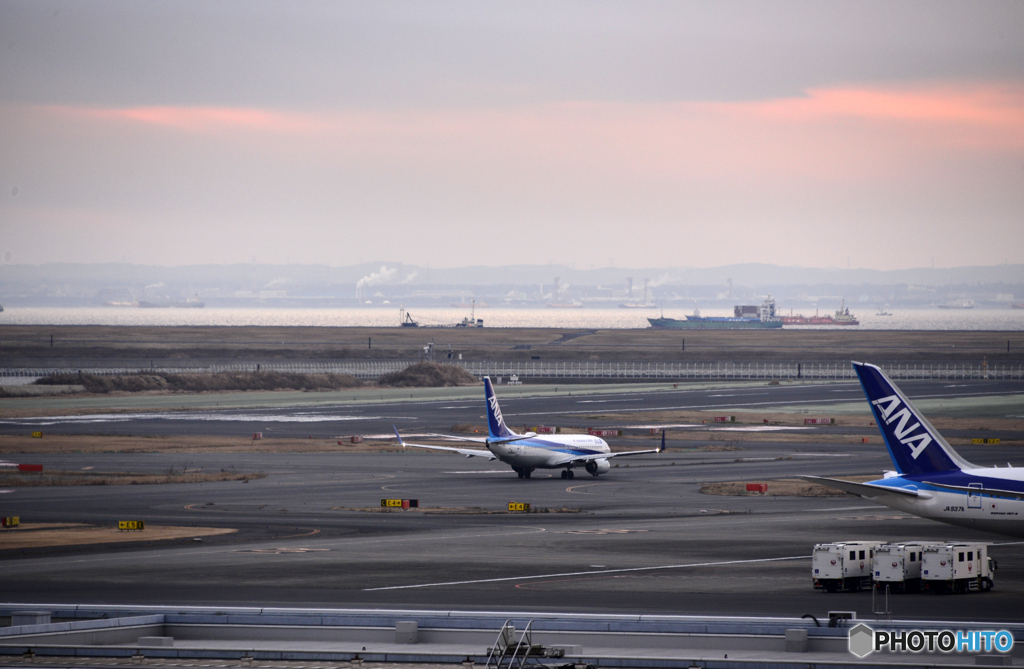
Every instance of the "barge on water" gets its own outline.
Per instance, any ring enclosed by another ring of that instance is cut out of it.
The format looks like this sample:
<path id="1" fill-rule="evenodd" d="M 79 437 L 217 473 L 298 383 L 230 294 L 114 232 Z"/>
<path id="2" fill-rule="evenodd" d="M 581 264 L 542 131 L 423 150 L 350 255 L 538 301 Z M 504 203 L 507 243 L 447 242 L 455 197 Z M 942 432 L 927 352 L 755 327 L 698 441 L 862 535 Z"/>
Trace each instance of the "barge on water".
<path id="1" fill-rule="evenodd" d="M 762 304 L 757 306 L 737 305 L 734 309 L 734 317 L 702 317 L 696 309 L 693 315 L 687 316 L 682 320 L 662 317 L 648 319 L 652 328 L 665 329 L 777 329 L 782 328 L 783 323 L 776 313 L 776 304 L 770 294 Z"/>

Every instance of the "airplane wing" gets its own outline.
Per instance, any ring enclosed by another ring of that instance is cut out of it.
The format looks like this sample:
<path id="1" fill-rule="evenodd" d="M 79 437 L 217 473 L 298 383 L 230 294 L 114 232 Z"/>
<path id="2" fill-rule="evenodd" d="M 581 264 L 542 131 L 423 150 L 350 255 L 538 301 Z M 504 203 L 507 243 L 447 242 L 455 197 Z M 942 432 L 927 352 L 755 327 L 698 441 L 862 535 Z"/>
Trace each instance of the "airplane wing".
<path id="1" fill-rule="evenodd" d="M 882 486 L 869 483 L 857 483 L 836 479 L 812 476 L 800 476 L 801 479 L 844 491 L 865 498 L 872 499 L 889 495 L 916 497 L 922 497 L 919 491 L 889 486 Z"/>
<path id="2" fill-rule="evenodd" d="M 397 438 L 400 444 L 404 447 L 414 447 L 426 449 L 446 451 L 458 453 L 467 457 L 482 457 L 491 460 L 497 459 L 495 455 L 489 451 L 477 449 L 464 449 L 449 447 L 409 443 L 404 441 L 398 432 L 397 428 L 393 426 Z"/>
<path id="3" fill-rule="evenodd" d="M 963 486 L 957 486 L 926 481 L 924 483 L 939 488 L 964 493 L 984 494 L 1010 498 L 1019 500 L 1024 499 L 1024 492 L 1006 490 L 991 488 L 971 488 Z"/>
<path id="4" fill-rule="evenodd" d="M 536 433 L 531 432 L 521 435 L 517 435 L 513 437 L 499 438 L 467 437 L 434 433 L 430 435 L 447 439 L 463 441 L 469 441 L 479 443 L 509 443 L 522 440 L 529 439 L 536 437 Z"/>
<path id="5" fill-rule="evenodd" d="M 661 445 L 658 448 L 645 450 L 614 453 L 600 453 L 583 456 L 567 456 L 553 464 L 553 466 L 560 466 L 572 463 L 584 463 L 591 460 L 610 459 L 616 457 L 621 457 L 645 454 L 662 453 L 665 449 L 665 433 L 663 429 Z"/>
<path id="6" fill-rule="evenodd" d="M 600 453 L 582 456 L 575 456 L 571 455 L 553 463 L 552 466 L 561 466 L 573 463 L 584 463 L 591 460 L 610 459 L 616 457 L 620 457 L 644 454 L 660 453 L 661 449 L 652 449 L 650 450 L 634 451 L 614 453 Z"/>

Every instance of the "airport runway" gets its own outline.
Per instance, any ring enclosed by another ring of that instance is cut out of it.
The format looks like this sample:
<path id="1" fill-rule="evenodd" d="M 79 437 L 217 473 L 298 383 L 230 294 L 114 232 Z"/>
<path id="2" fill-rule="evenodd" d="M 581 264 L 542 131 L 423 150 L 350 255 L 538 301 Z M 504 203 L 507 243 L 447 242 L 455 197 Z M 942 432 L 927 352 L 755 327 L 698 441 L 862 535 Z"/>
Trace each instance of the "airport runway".
<path id="1" fill-rule="evenodd" d="M 395 392 L 381 402 L 351 393 L 271 393 L 220 395 L 74 398 L 68 397 L 3 401 L 2 407 L 50 408 L 50 416 L 0 419 L 0 435 L 40 430 L 55 434 L 98 434 L 152 436 L 179 435 L 238 436 L 261 432 L 265 437 L 331 439 L 354 434 L 389 434 L 394 424 L 405 432 L 448 432 L 454 424 L 485 424 L 483 390 L 479 388 L 452 389 L 450 398 L 422 399 L 423 391 Z M 859 412 L 871 421 L 860 385 L 855 380 L 771 386 L 763 381 L 745 382 L 680 384 L 675 390 L 667 383 L 646 391 L 608 389 L 604 387 L 534 387 L 532 395 L 518 395 L 527 386 L 515 390 L 499 386 L 496 391 L 508 424 L 516 428 L 541 424 L 566 426 L 595 424 L 593 416 L 607 413 L 625 414 L 656 411 L 774 412 L 814 406 L 819 412 L 837 408 Z M 902 381 L 899 387 L 925 411 L 929 401 L 968 400 L 1015 396 L 1020 400 L 1012 407 L 967 404 L 962 411 L 944 409 L 944 415 L 993 416 L 1024 415 L 1024 382 L 1018 381 Z M 137 410 L 133 413 L 112 413 L 102 408 L 118 406 Z M 77 415 L 68 410 L 90 408 L 93 413 Z M 211 397 L 231 408 L 210 407 Z M 628 419 L 618 426 L 630 426 Z"/>
<path id="2" fill-rule="evenodd" d="M 138 518 L 150 525 L 192 525 L 237 528 L 236 534 L 202 540 L 1 552 L 0 600 L 28 603 L 102 603 L 484 609 L 756 615 L 823 615 L 829 610 L 856 610 L 860 617 L 871 617 L 870 593 L 823 594 L 811 588 L 809 553 L 815 543 L 851 539 L 985 540 L 1000 544 L 1013 540 L 922 520 L 854 498 L 723 497 L 699 494 L 701 482 L 770 479 L 806 474 L 878 473 L 892 467 L 880 444 L 845 446 L 811 440 L 797 444 L 746 439 L 733 451 L 694 450 L 692 442 L 670 442 L 666 454 L 633 457 L 597 480 L 586 475 L 567 482 L 540 470 L 529 480 L 518 479 L 507 466 L 453 455 L 412 452 L 392 454 L 324 454 L 268 453 L 176 454 L 130 453 L 33 455 L 49 469 L 165 471 L 173 467 L 265 472 L 265 480 L 179 485 L 24 488 L 0 496 L 5 514 L 19 514 L 24 522 L 82 522 L 105 524 Z M 575 411 L 594 412 L 586 402 L 601 401 L 602 412 L 661 406 L 770 405 L 833 396 L 845 402 L 862 397 L 856 384 L 841 383 L 818 386 L 733 388 L 727 398 L 689 390 L 638 397 L 629 393 L 502 401 L 510 422 L 548 422 Z M 892 599 L 895 618 L 1024 621 L 1024 545 L 996 545 L 991 554 L 1000 562 L 993 593 L 958 596 L 900 595 Z M 338 407 L 260 408 L 253 419 L 205 420 L 151 416 L 136 420 L 85 423 L 61 419 L 47 431 L 147 434 L 186 430 L 202 434 L 279 428 L 300 436 L 315 428 L 326 435 L 339 433 Z M 446 430 L 455 422 L 480 422 L 482 401 L 364 404 L 343 407 L 371 430 L 388 429 L 393 421 L 427 431 Z M 502 511 L 511 500 L 566 512 L 522 514 L 429 514 L 419 511 L 384 513 L 351 510 L 377 507 L 383 498 L 417 498 L 422 506 Z M 912 397 L 990 392 L 994 385 L 904 384 Z M 980 462 L 1012 459 L 1003 446 L 973 446 L 962 454 Z M 306 422 L 270 421 L 267 416 L 303 416 L 314 418 Z M 24 433 L 26 425 L 6 420 L 2 430 Z"/>

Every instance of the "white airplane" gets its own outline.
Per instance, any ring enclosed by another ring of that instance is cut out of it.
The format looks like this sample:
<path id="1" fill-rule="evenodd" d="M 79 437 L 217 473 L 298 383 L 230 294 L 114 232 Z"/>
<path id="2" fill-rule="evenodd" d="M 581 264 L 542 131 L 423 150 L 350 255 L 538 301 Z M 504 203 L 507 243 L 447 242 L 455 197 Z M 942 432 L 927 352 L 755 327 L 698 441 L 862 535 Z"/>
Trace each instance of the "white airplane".
<path id="1" fill-rule="evenodd" d="M 658 449 L 612 453 L 607 443 L 601 438 L 588 435 L 563 435 L 541 436 L 531 432 L 520 435 L 509 429 L 504 422 L 490 379 L 485 376 L 484 381 L 489 433 L 487 438 L 455 437 L 463 440 L 484 443 L 488 450 L 470 449 L 408 443 L 404 441 L 395 427 L 396 438 L 403 446 L 454 452 L 469 457 L 481 457 L 491 460 L 497 459 L 510 465 L 520 478 L 529 478 L 535 469 L 562 469 L 561 478 L 574 479 L 573 467 L 582 467 L 594 477 L 610 471 L 610 458 L 663 452 L 665 445 L 665 435 L 663 430 L 661 444 Z"/>
<path id="2" fill-rule="evenodd" d="M 1024 538 L 1024 467 L 979 467 L 961 458 L 897 387 L 875 365 L 853 362 L 854 368 L 859 378 L 896 470 L 885 473 L 881 479 L 865 483 L 855 483 L 834 479 L 806 476 L 802 478 L 851 493 L 880 504 L 931 520 Z"/>

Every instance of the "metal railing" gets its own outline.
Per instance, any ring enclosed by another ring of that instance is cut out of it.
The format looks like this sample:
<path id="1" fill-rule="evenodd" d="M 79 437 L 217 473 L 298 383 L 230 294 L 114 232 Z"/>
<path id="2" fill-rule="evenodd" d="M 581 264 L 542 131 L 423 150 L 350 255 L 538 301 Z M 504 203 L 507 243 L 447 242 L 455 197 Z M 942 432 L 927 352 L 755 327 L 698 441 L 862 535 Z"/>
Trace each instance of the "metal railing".
<path id="1" fill-rule="evenodd" d="M 682 380 L 691 379 L 731 380 L 754 379 L 801 379 L 816 380 L 856 378 L 853 368 L 847 363 L 778 364 L 774 363 L 695 363 L 649 362 L 454 361 L 443 363 L 461 367 L 474 376 L 506 377 L 515 375 L 522 379 L 538 378 L 555 379 L 561 378 Z M 259 363 L 220 365 L 200 367 L 100 368 L 16 368 L 0 369 L 0 377 L 39 377 L 58 374 L 120 375 L 142 373 L 177 374 L 199 374 L 236 371 L 267 371 L 309 374 L 347 374 L 363 379 L 374 379 L 387 373 L 400 371 L 417 361 L 369 361 L 365 362 L 303 363 Z M 1024 380 L 1024 365 L 981 365 L 913 364 L 882 367 L 888 377 L 899 380 L 918 379 L 960 380 L 965 379 Z"/>
<path id="2" fill-rule="evenodd" d="M 496 640 L 491 648 L 486 662 L 485 669 L 523 669 L 531 659 L 534 665 L 543 666 L 536 657 L 561 657 L 561 654 L 549 655 L 542 647 L 534 645 L 532 628 L 535 621 L 529 620 L 518 641 L 515 641 L 515 628 L 510 618 L 503 624 Z"/>

